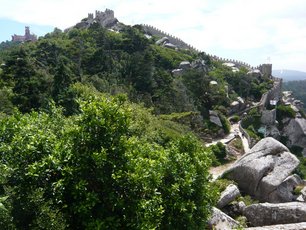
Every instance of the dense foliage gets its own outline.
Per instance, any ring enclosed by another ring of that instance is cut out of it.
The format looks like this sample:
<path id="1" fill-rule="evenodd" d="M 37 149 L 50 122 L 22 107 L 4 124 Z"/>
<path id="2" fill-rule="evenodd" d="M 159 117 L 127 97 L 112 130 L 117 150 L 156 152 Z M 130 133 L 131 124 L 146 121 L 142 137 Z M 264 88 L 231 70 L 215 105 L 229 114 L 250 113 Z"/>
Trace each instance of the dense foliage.
<path id="1" fill-rule="evenodd" d="M 9 196 L 3 203 L 8 212 L 1 212 L 0 228 L 35 229 L 137 229 L 172 228 L 199 229 L 203 227 L 216 198 L 216 194 L 208 182 L 209 178 L 208 168 L 210 164 L 210 158 L 196 138 L 189 135 L 185 136 L 169 134 L 162 126 L 158 126 L 158 120 L 147 111 L 139 106 L 128 104 L 123 97 L 112 98 L 101 96 L 80 101 L 80 114 L 72 117 L 64 117 L 61 110 L 51 105 L 47 112 L 33 112 L 24 115 L 17 113 L 1 120 L 0 127 L 2 161 L 1 166 L 1 197 Z"/>
<path id="2" fill-rule="evenodd" d="M 284 82 L 283 85 L 283 89 L 288 91 L 292 91 L 297 100 L 301 100 L 306 106 L 306 81 L 304 80 L 302 81 L 294 81 Z M 304 106 L 304 111 L 306 111 L 305 108 Z"/>
<path id="3" fill-rule="evenodd" d="M 221 164 L 226 162 L 226 159 L 227 153 L 225 145 L 224 145 L 220 142 L 219 141 L 216 145 L 212 145 L 207 149 L 212 153 L 212 157 L 213 163 L 212 161 L 213 166 L 219 166 Z"/>
<path id="4" fill-rule="evenodd" d="M 284 118 L 295 118 L 296 114 L 296 113 L 291 107 L 291 106 L 282 105 L 278 105 L 276 108 L 276 111 L 277 119 L 280 123 Z"/>
<path id="5" fill-rule="evenodd" d="M 0 151 L 1 155 L 0 172 L 0 229 L 203 229 L 216 198 L 216 193 L 209 181 L 208 168 L 214 153 L 219 160 L 224 158 L 225 150 L 223 145 L 218 145 L 211 151 L 205 150 L 197 137 L 228 133 L 230 128 L 226 117 L 229 112 L 230 104 L 240 96 L 247 101 L 257 100 L 271 85 L 270 79 L 256 78 L 247 74 L 247 70 L 242 68 L 237 72 L 217 61 L 211 60 L 207 55 L 186 50 L 173 50 L 155 45 L 155 37 L 148 39 L 140 26 L 131 27 L 122 25 L 120 32 L 110 31 L 94 23 L 89 29 L 71 29 L 67 34 L 57 29 L 33 43 L 2 43 L 0 47 Z M 183 60 L 202 64 L 185 70 L 179 76 L 172 73 L 172 69 L 177 69 Z M 216 110 L 224 128 L 218 127 L 209 120 L 209 110 Z M 196 138 L 190 131 L 197 133 Z"/>
<path id="6" fill-rule="evenodd" d="M 67 34 L 57 29 L 33 43 L 4 45 L 0 50 L 0 59 L 2 63 L 0 69 L 0 94 L 6 94 L 1 100 L 1 111 L 7 113 L 12 112 L 12 107 L 16 107 L 24 113 L 46 107 L 50 99 L 54 100 L 57 105 L 63 106 L 65 115 L 77 114 L 78 110 L 74 101 L 76 94 L 70 86 L 77 82 L 94 86 L 98 91 L 115 95 L 119 93 L 126 93 L 131 101 L 144 103 L 145 107 L 152 107 L 155 114 L 166 114 L 176 112 L 187 112 L 192 111 L 200 113 L 204 120 L 208 120 L 208 110 L 214 109 L 226 116 L 229 110 L 230 103 L 239 96 L 252 100 L 260 99 L 261 94 L 271 86 L 268 79 L 254 77 L 247 75 L 247 70 L 243 68 L 236 73 L 230 68 L 210 59 L 207 55 L 184 50 L 173 50 L 156 45 L 154 38 L 148 39 L 144 34 L 140 26 L 123 26 L 120 32 L 110 31 L 94 23 L 89 29 L 71 29 Z M 171 71 L 177 68 L 182 61 L 197 61 L 205 64 L 185 71 L 179 76 L 173 75 Z M 211 81 L 218 82 L 211 86 Z"/>

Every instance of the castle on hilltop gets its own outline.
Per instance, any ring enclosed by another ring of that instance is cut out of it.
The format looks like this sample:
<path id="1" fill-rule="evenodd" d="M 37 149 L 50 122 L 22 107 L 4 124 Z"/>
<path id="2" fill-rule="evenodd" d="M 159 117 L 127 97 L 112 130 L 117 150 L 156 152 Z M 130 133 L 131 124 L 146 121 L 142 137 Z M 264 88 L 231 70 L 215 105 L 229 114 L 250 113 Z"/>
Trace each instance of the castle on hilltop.
<path id="1" fill-rule="evenodd" d="M 25 34 L 23 35 L 15 35 L 17 34 L 12 35 L 12 41 L 17 42 L 33 41 L 37 41 L 37 36 L 35 34 L 31 34 L 30 31 L 30 27 L 26 26 L 25 29 Z"/>
<path id="2" fill-rule="evenodd" d="M 110 28 L 116 25 L 118 21 L 116 17 L 115 19 L 114 12 L 115 11 L 108 9 L 106 9 L 105 12 L 100 11 L 96 10 L 95 12 L 95 16 L 93 13 L 88 13 L 88 17 L 82 20 L 81 22 L 77 23 L 75 27 L 78 28 L 87 28 L 94 23 L 98 23 L 102 26 L 106 28 Z M 70 29 L 69 27 L 68 30 Z"/>

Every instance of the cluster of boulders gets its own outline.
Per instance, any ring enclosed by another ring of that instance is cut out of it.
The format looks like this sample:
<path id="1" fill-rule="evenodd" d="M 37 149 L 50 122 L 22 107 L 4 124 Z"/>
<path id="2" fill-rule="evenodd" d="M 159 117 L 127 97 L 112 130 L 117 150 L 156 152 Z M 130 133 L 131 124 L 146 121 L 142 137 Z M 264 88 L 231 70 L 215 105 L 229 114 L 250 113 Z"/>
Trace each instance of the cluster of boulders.
<path id="1" fill-rule="evenodd" d="M 284 90 L 282 99 L 286 106 L 287 105 L 288 105 L 292 107 L 298 114 L 299 112 L 299 111 L 303 109 L 304 103 L 299 100 L 295 99 L 293 96 L 293 95 L 292 91 L 285 91 Z"/>
<path id="2" fill-rule="evenodd" d="M 286 146 L 290 147 L 295 146 L 301 148 L 304 156 L 306 156 L 306 119 L 302 117 L 300 104 L 293 97 L 292 92 L 288 91 L 284 91 L 282 99 L 284 105 L 289 106 L 295 111 L 295 117 L 285 117 L 280 120 L 281 126 L 276 122 L 277 112 L 275 109 L 269 110 L 263 110 L 261 118 L 261 124 L 265 126 L 265 135 L 274 137 L 276 139 L 281 139 L 286 140 Z"/>
<path id="3" fill-rule="evenodd" d="M 287 137 L 287 145 L 290 146 L 298 146 L 303 149 L 303 155 L 306 156 L 306 119 L 295 117 L 297 118 L 290 119 L 288 118 L 283 120 L 282 122 L 284 125 L 282 132 L 281 131 L 282 136 Z"/>
<path id="4" fill-rule="evenodd" d="M 282 120 L 283 129 L 280 132 L 282 136 L 287 138 L 287 144 L 289 147 L 293 146 L 297 146 L 303 149 L 304 150 L 302 152 L 305 158 L 306 154 L 306 119 L 302 116 L 301 112 L 303 107 L 303 103 L 299 100 L 296 100 L 293 96 L 292 92 L 290 91 L 284 91 L 282 99 L 285 105 L 289 106 L 294 110 L 296 114 L 295 118 L 286 118 Z"/>
<path id="5" fill-rule="evenodd" d="M 232 72 L 238 72 L 239 70 L 238 66 L 234 63 L 230 62 L 227 62 L 223 63 L 223 65 L 231 68 Z"/>
<path id="6" fill-rule="evenodd" d="M 257 229 L 306 229 L 306 205 L 305 201 L 306 195 L 306 187 L 302 189 L 306 184 L 294 171 L 300 163 L 297 157 L 290 152 L 287 147 L 271 137 L 267 137 L 258 142 L 252 149 L 238 160 L 227 170 L 223 173 L 222 177 L 228 179 L 235 181 L 237 185 L 231 184 L 222 193 L 209 223 L 213 229 L 232 229 L 238 227 L 239 223 L 232 218 L 239 216 L 244 216 L 249 227 L 261 227 Z M 242 201 L 238 202 L 237 199 L 241 194 L 248 195 L 259 202 L 247 206 Z M 253 230 L 258 228 L 249 228 Z"/>
<path id="7" fill-rule="evenodd" d="M 156 40 L 156 44 L 167 48 L 173 49 L 177 49 L 178 47 L 175 45 L 171 43 L 170 42 L 168 37 L 164 37 L 162 38 L 157 41 Z"/>
<path id="8" fill-rule="evenodd" d="M 208 68 L 204 60 L 200 59 L 196 59 L 190 63 L 189 61 L 182 61 L 177 69 L 172 70 L 172 74 L 175 76 L 181 76 L 186 70 L 193 69 L 202 70 L 200 71 L 208 72 Z"/>
<path id="9" fill-rule="evenodd" d="M 244 110 L 245 108 L 246 110 L 247 105 L 244 100 L 243 98 L 239 97 L 237 97 L 236 100 L 233 101 L 230 105 L 230 109 L 229 113 L 232 114 L 239 113 L 239 112 Z"/>

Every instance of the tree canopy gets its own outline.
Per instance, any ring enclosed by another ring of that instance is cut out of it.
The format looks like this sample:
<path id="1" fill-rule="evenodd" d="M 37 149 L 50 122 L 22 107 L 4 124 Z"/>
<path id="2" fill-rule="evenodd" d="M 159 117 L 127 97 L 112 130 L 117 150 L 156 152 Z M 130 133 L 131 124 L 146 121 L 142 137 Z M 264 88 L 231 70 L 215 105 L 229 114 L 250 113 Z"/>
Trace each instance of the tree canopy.
<path id="1" fill-rule="evenodd" d="M 179 132 L 169 133 L 163 126 L 157 125 L 160 121 L 143 108 L 125 101 L 125 97 L 119 96 L 114 98 L 99 95 L 88 97 L 79 101 L 80 113 L 74 116 L 65 117 L 60 109 L 51 104 L 46 112 L 33 112 L 26 114 L 17 113 L 0 121 L 1 150 L 2 162 L 0 166 L 1 172 L 1 197 L 9 196 L 3 203 L 8 211 L 0 211 L 0 225 L 4 229 L 8 227 L 20 229 L 118 229 L 122 228 L 139 229 L 172 228 L 201 229 L 204 225 L 216 198 L 216 193 L 209 182 L 210 177 L 208 171 L 211 162 L 209 155 L 197 139 L 190 134 L 182 136 Z"/>

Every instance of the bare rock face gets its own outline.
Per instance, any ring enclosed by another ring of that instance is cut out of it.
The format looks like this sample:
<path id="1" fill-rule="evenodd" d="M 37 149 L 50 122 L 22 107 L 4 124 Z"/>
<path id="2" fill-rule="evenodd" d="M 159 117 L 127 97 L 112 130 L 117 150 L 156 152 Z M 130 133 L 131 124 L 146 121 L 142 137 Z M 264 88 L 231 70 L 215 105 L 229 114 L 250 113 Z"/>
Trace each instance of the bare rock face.
<path id="1" fill-rule="evenodd" d="M 276 203 L 279 201 L 293 201 L 297 199 L 297 196 L 293 194 L 294 189 L 299 185 L 301 185 L 303 184 L 303 180 L 297 175 L 294 174 L 285 179 L 277 188 L 277 189 L 272 192 L 269 197 L 270 197 L 270 202 L 275 203 Z"/>
<path id="2" fill-rule="evenodd" d="M 195 59 L 197 60 L 192 61 L 191 66 L 191 68 L 201 70 L 206 72 L 208 71 L 208 67 L 205 63 L 205 61 L 200 59 Z"/>
<path id="3" fill-rule="evenodd" d="M 173 71 L 172 69 L 172 74 L 175 76 L 181 76 L 184 72 L 184 70 L 182 69 L 174 69 Z"/>
<path id="4" fill-rule="evenodd" d="M 218 209 L 217 208 L 213 208 L 213 211 L 211 219 L 208 222 L 209 225 L 211 229 L 218 230 L 233 229 L 238 227 L 239 223 Z"/>
<path id="5" fill-rule="evenodd" d="M 217 112 L 210 110 L 209 112 L 210 118 L 210 122 L 214 123 L 215 124 L 220 127 L 224 127 L 223 126 Z"/>
<path id="6" fill-rule="evenodd" d="M 261 78 L 262 77 L 262 73 L 259 71 L 261 70 L 255 69 L 250 71 L 246 74 L 248 75 L 255 78 Z"/>
<path id="7" fill-rule="evenodd" d="M 171 43 L 165 43 L 163 46 L 167 48 L 173 49 L 177 49 L 177 46 Z"/>
<path id="8" fill-rule="evenodd" d="M 233 201 L 239 196 L 240 196 L 240 192 L 237 186 L 233 184 L 230 184 L 221 194 L 220 198 L 217 204 L 218 209 L 219 208 L 222 208 L 228 204 Z"/>
<path id="9" fill-rule="evenodd" d="M 271 202 L 275 203 L 282 202 L 289 202 L 293 200 L 292 189 L 298 184 L 299 180 L 298 176 L 294 176 L 295 179 L 289 177 L 298 165 L 299 161 L 294 155 L 289 152 L 288 148 L 276 140 L 270 137 L 268 137 L 258 142 L 250 151 L 237 161 L 233 165 L 231 168 L 224 172 L 223 177 L 234 180 L 238 183 L 238 187 L 244 192 L 263 202 Z"/>
<path id="10" fill-rule="evenodd" d="M 165 43 L 169 43 L 169 41 L 168 37 L 164 37 L 162 38 L 157 41 L 156 42 L 157 45 L 163 45 Z"/>
<path id="11" fill-rule="evenodd" d="M 289 144 L 299 146 L 303 148 L 306 148 L 306 119 L 300 118 L 294 118 L 296 119 L 291 119 L 287 126 L 286 125 L 283 131 L 283 135 L 288 137 L 289 141 Z"/>
<path id="12" fill-rule="evenodd" d="M 190 69 L 191 67 L 191 65 L 189 61 L 182 61 L 179 66 L 179 68 L 186 70 L 184 69 Z"/>
<path id="13" fill-rule="evenodd" d="M 244 100 L 240 97 L 237 97 L 237 100 L 233 101 L 230 106 L 231 106 L 230 110 L 230 114 L 233 114 L 238 112 L 246 108 L 246 104 Z"/>
<path id="14" fill-rule="evenodd" d="M 249 223 L 253 226 L 262 226 L 269 225 L 286 224 L 297 223 L 306 221 L 306 203 L 296 202 L 290 202 L 286 203 L 282 203 L 276 204 L 267 203 L 255 204 L 248 206 L 244 209 L 244 214 L 247 218 Z"/>
<path id="15" fill-rule="evenodd" d="M 267 226 L 257 227 L 245 228 L 245 230 L 305 230 L 306 228 L 306 222 L 302 222 L 302 223 L 289 224 L 281 225 L 275 225 Z"/>

